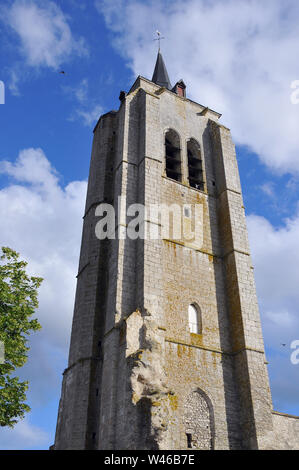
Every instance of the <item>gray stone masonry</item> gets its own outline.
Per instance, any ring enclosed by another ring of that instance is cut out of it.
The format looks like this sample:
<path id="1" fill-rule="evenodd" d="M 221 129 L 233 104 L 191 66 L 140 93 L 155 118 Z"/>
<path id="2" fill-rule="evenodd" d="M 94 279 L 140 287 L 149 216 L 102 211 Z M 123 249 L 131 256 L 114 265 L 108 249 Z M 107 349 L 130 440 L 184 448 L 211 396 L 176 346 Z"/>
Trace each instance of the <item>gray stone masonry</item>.
<path id="1" fill-rule="evenodd" d="M 101 116 L 95 128 L 86 203 L 68 367 L 64 372 L 54 449 L 299 449 L 299 418 L 273 412 L 261 327 L 235 150 L 229 130 L 219 123 L 220 114 L 157 85 L 139 76 L 118 109 Z M 161 231 L 161 220 L 148 212 L 143 229 L 157 228 L 161 236 L 156 239 L 133 239 L 117 236 L 125 233 L 130 219 L 126 210 L 134 203 L 144 204 L 147 209 L 152 204 L 200 206 L 202 211 L 202 244 L 195 246 L 170 234 L 167 238 Z M 165 134 L 171 130 L 178 134 L 180 145 L 181 173 L 180 182 L 166 176 Z M 94 229 L 101 218 L 94 213 L 98 205 L 113 204 L 116 212 L 115 239 L 98 240 Z M 203 185 L 201 190 L 189 186 L 187 142 L 194 138 L 201 151 Z M 188 320 L 188 306 L 196 306 L 201 329 L 194 333 L 190 331 Z"/>

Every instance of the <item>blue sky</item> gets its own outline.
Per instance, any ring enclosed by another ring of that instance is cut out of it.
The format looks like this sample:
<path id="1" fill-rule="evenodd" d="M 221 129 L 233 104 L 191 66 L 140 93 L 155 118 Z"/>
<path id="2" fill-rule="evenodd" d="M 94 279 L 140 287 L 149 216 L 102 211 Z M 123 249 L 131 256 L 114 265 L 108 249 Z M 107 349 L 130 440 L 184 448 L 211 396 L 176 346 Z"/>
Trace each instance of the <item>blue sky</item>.
<path id="1" fill-rule="evenodd" d="M 128 90 L 138 74 L 151 78 L 157 53 L 157 44 L 153 41 L 155 29 L 163 32 L 162 51 L 172 83 L 183 77 L 190 98 L 222 113 L 221 122 L 231 128 L 236 147 L 245 204 L 272 391 L 274 409 L 299 415 L 299 367 L 290 363 L 290 342 L 299 338 L 298 244 L 299 234 L 298 196 L 299 192 L 299 106 L 291 103 L 291 83 L 299 78 L 297 60 L 299 45 L 298 31 L 299 7 L 297 0 L 242 1 L 236 0 L 221 1 L 189 0 L 184 2 L 172 1 L 35 1 L 2 1 L 0 16 L 0 78 L 6 86 L 5 104 L 0 106 L 0 192 L 1 244 L 13 247 L 28 261 L 31 272 L 45 277 L 40 293 L 39 317 L 44 329 L 31 338 L 30 359 L 19 375 L 31 381 L 28 397 L 32 412 L 12 430 L 0 429 L 0 448 L 43 449 L 53 444 L 62 371 L 66 367 L 87 179 L 89 166 L 93 127 L 101 113 L 118 108 L 119 90 Z"/>

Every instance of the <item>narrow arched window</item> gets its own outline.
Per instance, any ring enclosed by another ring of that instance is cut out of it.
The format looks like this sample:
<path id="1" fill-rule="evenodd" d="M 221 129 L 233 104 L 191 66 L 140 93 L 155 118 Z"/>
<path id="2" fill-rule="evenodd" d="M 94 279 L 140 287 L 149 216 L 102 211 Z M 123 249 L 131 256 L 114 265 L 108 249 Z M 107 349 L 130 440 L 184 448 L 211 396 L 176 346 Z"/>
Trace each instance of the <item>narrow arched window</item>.
<path id="1" fill-rule="evenodd" d="M 181 155 L 180 142 L 179 135 L 172 129 L 165 133 L 165 149 L 166 171 L 166 176 L 177 181 L 181 181 Z"/>
<path id="2" fill-rule="evenodd" d="M 193 304 L 190 304 L 188 308 L 188 312 L 189 330 L 190 332 L 196 334 L 200 334 L 201 332 L 201 317 L 199 308 Z"/>
<path id="3" fill-rule="evenodd" d="M 204 186 L 203 169 L 201 155 L 200 146 L 195 139 L 190 139 L 187 143 L 188 168 L 188 173 L 189 185 L 192 187 L 204 191 Z"/>

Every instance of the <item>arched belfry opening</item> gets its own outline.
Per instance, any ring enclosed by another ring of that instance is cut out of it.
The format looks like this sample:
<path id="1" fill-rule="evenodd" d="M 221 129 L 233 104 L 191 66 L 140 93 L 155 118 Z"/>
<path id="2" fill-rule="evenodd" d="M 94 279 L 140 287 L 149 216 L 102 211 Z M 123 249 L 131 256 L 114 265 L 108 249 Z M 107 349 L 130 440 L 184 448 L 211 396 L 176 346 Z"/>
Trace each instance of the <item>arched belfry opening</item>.
<path id="1" fill-rule="evenodd" d="M 205 450 L 212 450 L 214 447 L 214 441 L 215 435 L 214 426 L 213 407 L 211 401 L 203 391 L 198 389 L 189 394 L 186 398 L 184 404 L 184 413 L 183 417 L 185 433 L 185 447 L 190 449 Z"/>
<path id="2" fill-rule="evenodd" d="M 180 139 L 178 133 L 172 129 L 171 129 L 166 132 L 165 137 L 165 149 L 166 171 L 166 176 L 172 179 L 177 181 L 181 181 L 181 158 Z"/>
<path id="3" fill-rule="evenodd" d="M 204 189 L 204 184 L 203 169 L 201 153 L 200 145 L 196 140 L 192 138 L 187 143 L 188 170 L 188 177 L 190 186 L 203 191 Z"/>

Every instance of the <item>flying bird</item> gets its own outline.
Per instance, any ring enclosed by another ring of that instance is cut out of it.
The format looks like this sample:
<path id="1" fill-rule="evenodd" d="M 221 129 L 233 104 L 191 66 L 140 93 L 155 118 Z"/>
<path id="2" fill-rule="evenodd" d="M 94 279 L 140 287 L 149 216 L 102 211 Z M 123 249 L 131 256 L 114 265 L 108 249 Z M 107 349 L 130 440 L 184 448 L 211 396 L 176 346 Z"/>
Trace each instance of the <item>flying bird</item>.
<path id="1" fill-rule="evenodd" d="M 65 71 L 61 71 L 58 73 L 62 74 L 65 74 Z"/>

